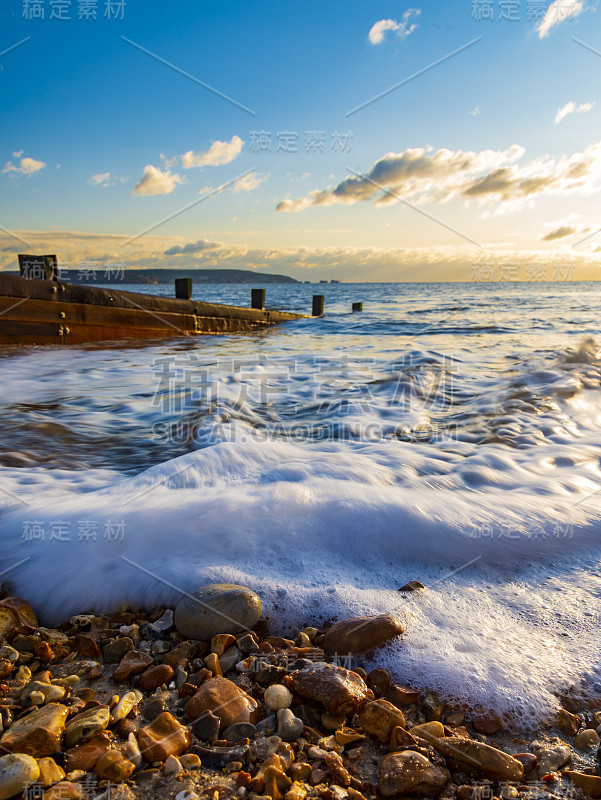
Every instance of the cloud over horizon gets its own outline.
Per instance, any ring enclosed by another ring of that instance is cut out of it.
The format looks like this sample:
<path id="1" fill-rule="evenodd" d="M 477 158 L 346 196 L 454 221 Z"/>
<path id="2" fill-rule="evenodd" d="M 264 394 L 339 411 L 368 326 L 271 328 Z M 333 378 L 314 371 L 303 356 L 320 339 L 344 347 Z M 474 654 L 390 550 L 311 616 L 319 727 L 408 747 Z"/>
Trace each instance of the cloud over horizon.
<path id="1" fill-rule="evenodd" d="M 396 202 L 394 195 L 416 204 L 445 203 L 455 199 L 465 202 L 495 203 L 505 211 L 515 210 L 542 194 L 567 195 L 577 193 L 587 195 L 601 188 L 601 141 L 591 145 L 582 152 L 567 156 L 544 155 L 525 163 L 519 164 L 525 154 L 525 148 L 515 144 L 503 151 L 484 150 L 478 152 L 443 149 L 409 148 L 400 153 L 389 153 L 374 164 L 364 176 L 349 176 L 332 188 L 312 191 L 297 200 L 286 199 L 277 204 L 276 211 L 297 212 L 310 207 L 373 201 L 376 207 Z"/>
<path id="2" fill-rule="evenodd" d="M 170 256 L 177 255 L 192 254 L 202 252 L 208 250 L 213 250 L 223 247 L 222 243 L 210 241 L 205 239 L 201 239 L 194 243 L 189 243 L 183 246 L 177 245 L 170 248 L 164 251 L 164 255 Z"/>
<path id="3" fill-rule="evenodd" d="M 77 270 L 82 261 L 94 261 L 101 270 L 108 261 L 125 266 L 124 282 L 127 282 L 127 269 L 166 268 L 166 252 L 173 251 L 178 255 L 177 267 L 181 269 L 196 269 L 202 252 L 202 268 L 239 268 L 291 275 L 299 279 L 335 278 L 350 281 L 428 281 L 433 280 L 472 281 L 474 263 L 520 264 L 524 278 L 528 264 L 547 265 L 549 279 L 557 260 L 557 249 L 512 248 L 506 244 L 489 243 L 479 251 L 468 245 L 442 245 L 422 247 L 366 247 L 344 246 L 318 247 L 265 247 L 222 243 L 199 239 L 201 249 L 197 250 L 198 242 L 186 243 L 181 237 L 148 235 L 127 246 L 128 234 L 106 234 L 77 231 L 41 231 L 19 230 L 20 234 L 39 252 L 57 252 L 68 269 Z M 592 243 L 570 254 L 576 268 L 575 280 L 598 279 L 598 257 Z M 0 268 L 14 270 L 21 245 L 16 243 L 0 251 Z"/>

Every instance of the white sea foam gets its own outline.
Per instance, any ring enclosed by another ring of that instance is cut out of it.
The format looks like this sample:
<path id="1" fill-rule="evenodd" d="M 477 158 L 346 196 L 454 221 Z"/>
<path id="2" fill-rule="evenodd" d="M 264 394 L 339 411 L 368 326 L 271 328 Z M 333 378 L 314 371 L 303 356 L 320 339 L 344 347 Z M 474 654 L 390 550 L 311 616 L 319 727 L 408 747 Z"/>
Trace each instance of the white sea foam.
<path id="1" fill-rule="evenodd" d="M 601 601 L 601 444 L 601 371 L 596 344 L 589 341 L 569 352 L 517 358 L 458 350 L 450 361 L 432 350 L 406 350 L 401 359 L 390 357 L 345 366 L 331 353 L 317 369 L 315 358 L 295 350 L 293 370 L 285 352 L 234 371 L 216 363 L 202 395 L 167 419 L 182 422 L 195 451 L 162 462 L 134 477 L 121 476 L 109 459 L 104 469 L 3 468 L 0 567 L 13 590 L 30 601 L 46 622 L 57 622 L 84 610 L 109 611 L 127 603 L 147 607 L 173 603 L 203 582 L 225 580 L 249 585 L 260 593 L 273 628 L 281 633 L 314 620 L 386 611 L 400 615 L 405 625 L 405 637 L 378 653 L 375 662 L 387 666 L 399 680 L 535 720 L 556 703 L 554 693 L 584 681 L 589 688 L 601 679 L 599 654 Z M 73 374 L 66 385 L 40 353 L 4 362 L 12 378 L 6 408 L 26 391 L 31 402 L 52 404 L 66 392 L 82 394 L 82 381 L 93 381 L 86 403 L 80 398 L 63 412 L 75 427 L 79 409 L 85 425 L 116 423 L 129 432 L 141 414 L 147 427 L 165 420 L 164 410 L 151 403 L 150 362 L 135 352 L 113 356 L 74 353 Z M 407 596 L 396 590 L 414 578 L 429 588 Z M 300 421 L 308 424 L 302 442 L 290 426 Z M 45 528 L 45 540 L 32 539 L 33 522 Z M 91 537 L 85 523 L 96 522 L 96 537 Z M 96 387 L 105 387 L 105 400 L 96 397 Z M 30 377 L 36 368 L 43 380 Z"/>

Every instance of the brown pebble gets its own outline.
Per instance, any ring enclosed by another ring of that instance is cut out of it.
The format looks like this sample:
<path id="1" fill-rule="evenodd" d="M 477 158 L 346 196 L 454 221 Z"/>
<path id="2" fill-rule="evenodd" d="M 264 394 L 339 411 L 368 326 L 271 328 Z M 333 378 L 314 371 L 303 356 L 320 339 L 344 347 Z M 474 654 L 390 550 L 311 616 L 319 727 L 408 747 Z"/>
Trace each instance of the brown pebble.
<path id="1" fill-rule="evenodd" d="M 161 664 L 149 667 L 139 676 L 138 680 L 140 688 L 144 690 L 154 690 L 160 686 L 169 684 L 174 675 L 174 668 L 167 664 Z"/>
<path id="2" fill-rule="evenodd" d="M 128 779 L 135 769 L 135 765 L 130 761 L 118 750 L 110 750 L 101 756 L 96 764 L 95 771 L 101 780 L 107 780 L 115 783 L 119 783 Z"/>

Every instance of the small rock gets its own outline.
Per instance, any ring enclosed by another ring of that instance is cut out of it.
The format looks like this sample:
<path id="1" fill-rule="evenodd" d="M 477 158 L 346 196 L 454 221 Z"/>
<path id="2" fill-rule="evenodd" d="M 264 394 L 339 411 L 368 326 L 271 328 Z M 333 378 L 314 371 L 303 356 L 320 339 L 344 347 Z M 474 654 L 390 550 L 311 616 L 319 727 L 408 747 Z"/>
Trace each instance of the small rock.
<path id="1" fill-rule="evenodd" d="M 125 756 L 134 764 L 137 769 L 142 765 L 142 756 L 137 739 L 133 731 L 129 733 L 124 749 Z"/>
<path id="2" fill-rule="evenodd" d="M 597 798 L 601 797 L 601 777 L 570 770 L 566 770 L 562 774 L 569 778 L 578 788 L 582 790 L 587 797 Z"/>
<path id="3" fill-rule="evenodd" d="M 379 616 L 353 618 L 341 621 L 335 624 L 326 632 L 323 645 L 326 653 L 330 655 L 340 654 L 358 653 L 373 649 L 387 641 L 400 635 L 403 631 L 401 624 L 393 615 L 377 615 Z"/>
<path id="4" fill-rule="evenodd" d="M 414 580 L 409 582 L 397 590 L 400 592 L 412 592 L 424 589 L 426 588 L 424 584 L 418 581 Z"/>
<path id="5" fill-rule="evenodd" d="M 222 676 L 223 673 L 217 656 L 215 653 L 211 653 L 205 657 L 204 662 L 207 669 L 215 676 Z"/>
<path id="6" fill-rule="evenodd" d="M 274 734 L 276 730 L 277 726 L 277 720 L 275 715 L 270 715 L 257 723 L 256 727 L 258 732 L 270 736 Z"/>
<path id="7" fill-rule="evenodd" d="M 365 741 L 366 737 L 353 729 L 342 725 L 334 734 L 335 741 L 340 745 L 344 747 L 355 742 Z"/>
<path id="8" fill-rule="evenodd" d="M 471 722 L 473 728 L 479 733 L 486 735 L 493 735 L 501 729 L 503 724 L 501 718 L 496 714 L 492 712 L 486 714 L 482 714 L 472 717 Z"/>
<path id="9" fill-rule="evenodd" d="M 388 742 L 393 728 L 397 726 L 405 728 L 405 719 L 403 713 L 391 703 L 384 699 L 379 699 L 367 703 L 359 716 L 359 722 L 363 730 L 369 734 L 377 737 L 381 742 Z"/>
<path id="10" fill-rule="evenodd" d="M 165 761 L 169 755 L 178 756 L 187 750 L 191 741 L 191 734 L 187 727 L 180 724 L 174 716 L 168 712 L 164 712 L 156 718 L 153 722 L 139 730 L 138 739 L 140 749 L 145 760 L 150 763 L 157 761 Z"/>
<path id="11" fill-rule="evenodd" d="M 55 783 L 59 782 L 65 778 L 65 770 L 56 763 L 53 758 L 45 757 L 37 760 L 40 772 L 39 781 L 44 787 L 48 787 Z"/>
<path id="12" fill-rule="evenodd" d="M 186 683 L 188 678 L 188 674 L 181 665 L 178 665 L 175 671 L 174 676 L 174 680 L 176 688 L 179 689 Z"/>
<path id="13" fill-rule="evenodd" d="M 14 722 L 0 740 L 0 746 L 10 751 L 15 751 L 37 757 L 49 756 L 61 749 L 61 738 L 69 710 L 65 705 L 51 703 Z"/>
<path id="14" fill-rule="evenodd" d="M 277 711 L 283 708 L 288 708 L 292 701 L 292 694 L 287 687 L 280 684 L 272 684 L 265 690 L 264 697 L 264 702 L 269 709 L 273 711 Z"/>
<path id="15" fill-rule="evenodd" d="M 0 601 L 0 636 L 5 636 L 10 631 L 19 626 L 38 627 L 38 620 L 32 608 L 23 599 L 16 597 L 9 597 Z"/>
<path id="16" fill-rule="evenodd" d="M 434 721 L 423 723 L 412 727 L 409 731 L 413 737 L 421 738 L 431 743 L 435 740 L 445 736 L 444 726 L 440 722 Z"/>
<path id="17" fill-rule="evenodd" d="M 238 638 L 236 643 L 239 650 L 244 654 L 249 654 L 258 651 L 258 646 L 256 641 L 254 637 L 251 633 L 248 633 Z"/>
<path id="18" fill-rule="evenodd" d="M 73 718 L 67 727 L 65 733 L 65 746 L 71 747 L 89 739 L 97 733 L 107 728 L 110 720 L 110 712 L 108 706 L 99 706 L 85 711 Z"/>
<path id="19" fill-rule="evenodd" d="M 220 718 L 223 727 L 227 728 L 236 723 L 243 722 L 252 722 L 258 707 L 257 701 L 228 679 L 217 676 L 204 682 L 193 697 L 186 703 L 185 712 L 188 719 L 195 720 L 199 718 L 204 711 L 211 711 Z"/>
<path id="20" fill-rule="evenodd" d="M 401 727 L 397 726 L 392 730 L 390 738 L 390 744 L 389 748 L 391 752 L 413 748 L 418 746 L 418 743 L 414 736 L 408 731 Z"/>
<path id="21" fill-rule="evenodd" d="M 48 789 L 44 790 L 44 800 L 85 800 L 86 796 L 82 787 L 77 783 L 68 780 L 66 781 L 61 781 Z"/>
<path id="22" fill-rule="evenodd" d="M 243 765 L 248 762 L 249 754 L 249 749 L 248 745 L 241 745 L 233 747 L 210 747 L 202 745 L 194 745 L 193 752 L 200 757 L 203 767 L 218 770 L 225 768 L 225 766 L 233 761 L 240 761 Z"/>
<path id="23" fill-rule="evenodd" d="M 357 673 L 334 665 L 321 662 L 316 662 L 294 672 L 286 677 L 284 682 L 292 691 L 304 697 L 320 702 L 330 713 L 347 715 L 354 713 L 360 709 L 369 698 L 369 691 L 366 685 Z"/>
<path id="24" fill-rule="evenodd" d="M 65 767 L 68 773 L 76 770 L 81 770 L 88 772 L 93 770 L 99 758 L 115 746 L 109 732 L 103 731 L 94 736 L 88 741 L 65 752 Z"/>
<path id="25" fill-rule="evenodd" d="M 577 748 L 581 750 L 587 750 L 593 747 L 598 747 L 601 741 L 600 737 L 596 731 L 592 729 L 585 729 L 576 735 L 574 739 L 574 743 Z"/>
<path id="26" fill-rule="evenodd" d="M 151 623 L 144 623 L 140 625 L 139 631 L 142 637 L 146 640 L 152 642 L 159 641 L 162 637 L 162 631 L 155 625 Z"/>
<path id="27" fill-rule="evenodd" d="M 564 733 L 571 736 L 575 736 L 582 726 L 582 721 L 580 717 L 575 714 L 573 714 L 562 708 L 557 712 L 557 727 Z"/>
<path id="28" fill-rule="evenodd" d="M 381 668 L 373 669 L 367 676 L 366 681 L 367 686 L 373 691 L 376 698 L 379 698 L 385 696 L 391 681 L 390 673 L 386 670 Z"/>
<path id="29" fill-rule="evenodd" d="M 446 738 L 433 739 L 431 743 L 448 761 L 455 762 L 474 768 L 488 776 L 499 780 L 512 782 L 521 780 L 524 773 L 524 768 L 523 764 L 511 756 L 489 745 L 455 736 Z"/>
<path id="30" fill-rule="evenodd" d="M 430 796 L 438 796 L 450 778 L 448 771 L 440 768 L 431 763 L 425 756 L 413 751 L 402 751 L 387 756 L 380 762 L 380 775 L 378 789 L 381 796 L 385 798 L 392 798 L 408 794 Z"/>
<path id="31" fill-rule="evenodd" d="M 232 634 L 226 633 L 220 633 L 211 638 L 210 648 L 212 653 L 216 654 L 219 659 L 226 651 L 236 643 L 236 639 Z"/>
<path id="32" fill-rule="evenodd" d="M 278 734 L 281 739 L 286 742 L 295 742 L 303 732 L 304 724 L 302 720 L 295 716 L 289 708 L 280 708 L 277 713 L 278 727 Z"/>
<path id="33" fill-rule="evenodd" d="M 115 783 L 119 783 L 128 779 L 135 769 L 135 765 L 130 761 L 118 750 L 110 750 L 102 755 L 96 764 L 95 771 L 101 780 L 107 780 Z"/>
<path id="34" fill-rule="evenodd" d="M 103 647 L 103 658 L 106 663 L 115 663 L 120 661 L 126 653 L 134 650 L 134 642 L 128 637 L 120 637 L 110 641 Z"/>
<path id="35" fill-rule="evenodd" d="M 143 716 L 149 721 L 153 720 L 168 709 L 166 702 L 163 697 L 150 697 L 143 706 Z"/>
<path id="36" fill-rule="evenodd" d="M 174 670 L 169 664 L 161 664 L 149 667 L 139 676 L 138 681 L 140 687 L 145 690 L 154 690 L 163 685 L 167 685 L 174 678 Z"/>
<path id="37" fill-rule="evenodd" d="M 444 704 L 435 693 L 432 693 L 427 694 L 422 702 L 422 710 L 427 721 L 441 721 L 444 710 Z"/>
<path id="38" fill-rule="evenodd" d="M 143 696 L 140 691 L 131 691 L 124 694 L 112 711 L 111 715 L 114 722 L 117 722 L 126 718 L 135 706 L 139 703 Z"/>
<path id="39" fill-rule="evenodd" d="M 516 754 L 513 754 L 513 757 L 524 765 L 524 770 L 525 774 L 536 767 L 538 762 L 537 756 L 531 753 L 520 753 Z"/>
<path id="40" fill-rule="evenodd" d="M 19 652 L 15 648 L 8 645 L 3 645 L 5 646 L 0 647 L 0 658 L 5 659 L 9 661 L 14 664 L 18 661 L 19 657 Z"/>
<path id="41" fill-rule="evenodd" d="M 243 659 L 243 655 L 241 651 L 239 651 L 237 647 L 231 647 L 219 659 L 219 665 L 223 674 L 225 674 Z"/>
<path id="42" fill-rule="evenodd" d="M 253 628 L 261 617 L 261 602 L 259 597 L 247 587 L 230 584 L 212 584 L 201 588 L 181 600 L 175 611 L 175 626 L 182 635 L 192 639 L 207 640 L 220 633 L 236 633 Z"/>
<path id="43" fill-rule="evenodd" d="M 556 736 L 547 743 L 542 744 L 537 741 L 531 743 L 531 747 L 537 756 L 538 760 L 538 769 L 539 777 L 558 770 L 568 764 L 572 758 L 571 747 Z"/>
<path id="44" fill-rule="evenodd" d="M 170 755 L 167 759 L 165 763 L 165 774 L 177 774 L 183 770 L 182 764 L 176 756 Z"/>
<path id="45" fill-rule="evenodd" d="M 218 739 L 221 723 L 221 719 L 210 711 L 208 711 L 201 714 L 199 718 L 192 723 L 192 729 L 197 738 L 201 740 L 212 742 Z"/>
<path id="46" fill-rule="evenodd" d="M 36 782 L 40 775 L 40 769 L 35 758 L 29 755 L 19 753 L 17 754 L 10 754 L 0 757 L 0 800 L 6 800 L 22 792 L 28 784 Z"/>
<path id="47" fill-rule="evenodd" d="M 153 660 L 151 656 L 142 652 L 132 650 L 123 656 L 118 666 L 113 673 L 113 680 L 118 683 L 126 681 L 134 675 L 140 674 L 153 664 Z"/>
<path id="48" fill-rule="evenodd" d="M 201 766 L 201 761 L 198 755 L 193 753 L 188 753 L 179 757 L 180 762 L 183 768 L 187 770 L 195 769 L 199 769 Z"/>
<path id="49" fill-rule="evenodd" d="M 254 724 L 242 722 L 233 725 L 227 728 L 223 733 L 223 737 L 228 743 L 228 745 L 236 745 L 241 743 L 246 739 L 251 739 L 256 735 L 257 729 Z"/>
<path id="50" fill-rule="evenodd" d="M 193 641 L 184 641 L 167 654 L 162 659 L 162 663 L 170 665 L 175 670 L 178 666 L 187 667 L 191 659 L 196 657 L 200 650 L 199 644 Z"/>
<path id="51" fill-rule="evenodd" d="M 153 623 L 152 624 L 161 631 L 167 631 L 173 626 L 174 622 L 174 611 L 170 609 L 166 609 L 160 618 Z"/>
<path id="52" fill-rule="evenodd" d="M 418 702 L 421 695 L 420 691 L 404 686 L 396 684 L 392 684 L 388 687 L 387 694 L 387 698 L 395 705 L 400 706 L 411 705 Z"/>
<path id="53" fill-rule="evenodd" d="M 351 785 L 351 777 L 344 765 L 341 756 L 335 752 L 329 752 L 324 759 L 326 767 L 332 779 L 336 785 L 347 787 Z"/>

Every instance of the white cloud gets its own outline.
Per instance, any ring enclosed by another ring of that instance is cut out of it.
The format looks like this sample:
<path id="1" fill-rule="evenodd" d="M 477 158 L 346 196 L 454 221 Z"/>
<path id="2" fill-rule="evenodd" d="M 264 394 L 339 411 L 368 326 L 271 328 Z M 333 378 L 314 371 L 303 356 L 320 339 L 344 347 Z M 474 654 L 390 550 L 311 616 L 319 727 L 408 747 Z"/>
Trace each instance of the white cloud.
<path id="1" fill-rule="evenodd" d="M 554 0 L 547 9 L 545 14 L 540 23 L 536 29 L 540 39 L 548 37 L 552 28 L 569 19 L 575 18 L 582 14 L 585 10 L 584 2 L 581 0 Z"/>
<path id="2" fill-rule="evenodd" d="M 558 109 L 554 122 L 557 124 L 563 120 L 567 116 L 573 113 L 587 113 L 594 107 L 595 103 L 591 102 L 581 104 L 577 104 L 573 101 L 570 101 L 562 107 Z"/>
<path id="3" fill-rule="evenodd" d="M 468 112 L 470 115 L 474 117 L 480 115 L 480 109 L 477 105 L 476 107 Z"/>
<path id="4" fill-rule="evenodd" d="M 2 174 L 10 174 L 10 173 L 23 175 L 29 177 L 40 171 L 46 167 L 46 163 L 29 157 L 25 157 L 20 160 L 20 164 L 18 167 L 10 161 L 6 163 L 2 171 Z"/>
<path id="5" fill-rule="evenodd" d="M 364 177 L 351 175 L 332 188 L 315 190 L 296 200 L 286 199 L 277 204 L 276 211 L 296 212 L 313 206 L 348 205 L 363 201 L 372 201 L 377 207 L 397 202 L 395 195 L 416 204 L 443 203 L 456 199 L 466 202 L 497 203 L 497 213 L 511 211 L 529 204 L 537 197 L 543 195 L 567 196 L 573 194 L 587 196 L 601 189 L 601 141 L 590 146 L 580 153 L 558 156 L 545 155 L 519 165 L 526 150 L 515 144 L 504 151 L 485 150 L 480 152 L 439 149 L 411 148 L 399 153 L 389 153 L 374 164 Z"/>
<path id="6" fill-rule="evenodd" d="M 127 178 L 117 176 L 109 171 L 103 173 L 99 173 L 91 176 L 88 182 L 95 186 L 100 186 L 104 188 L 115 185 L 117 182 L 124 183 L 126 182 Z"/>
<path id="7" fill-rule="evenodd" d="M 89 180 L 93 185 L 104 186 L 109 186 L 111 177 L 110 171 L 106 172 L 97 174 L 91 176 Z"/>
<path id="8" fill-rule="evenodd" d="M 195 153 L 194 151 L 190 150 L 182 156 L 182 164 L 185 169 L 208 166 L 218 166 L 228 164 L 238 157 L 245 142 L 239 136 L 234 135 L 230 142 L 216 140 L 207 151 Z"/>
<path id="9" fill-rule="evenodd" d="M 177 245 L 170 248 L 164 251 L 164 255 L 170 256 L 177 255 L 183 255 L 200 253 L 209 250 L 216 250 L 224 246 L 219 242 L 211 241 L 204 239 L 202 239 L 194 243 L 189 243 L 183 246 Z"/>
<path id="10" fill-rule="evenodd" d="M 178 184 L 184 183 L 184 179 L 179 174 L 170 172 L 169 169 L 162 170 L 152 165 L 147 165 L 144 169 L 143 175 L 132 191 L 132 194 L 136 194 L 144 196 L 163 195 L 171 193 Z"/>
<path id="11" fill-rule="evenodd" d="M 269 178 L 269 175 L 265 175 L 257 172 L 251 172 L 244 176 L 233 185 L 232 192 L 237 193 L 252 191 Z"/>
<path id="12" fill-rule="evenodd" d="M 410 24 L 410 19 L 415 16 L 416 18 L 421 13 L 421 9 L 410 8 L 405 11 L 400 22 L 394 19 L 383 19 L 376 22 L 370 30 L 368 36 L 369 42 L 373 45 L 381 44 L 384 40 L 387 31 L 393 31 L 401 38 L 405 38 L 411 34 L 417 27 L 417 23 Z"/>
<path id="13" fill-rule="evenodd" d="M 12 154 L 14 158 L 20 158 L 23 154 L 24 151 L 22 150 L 18 151 L 16 151 Z"/>

